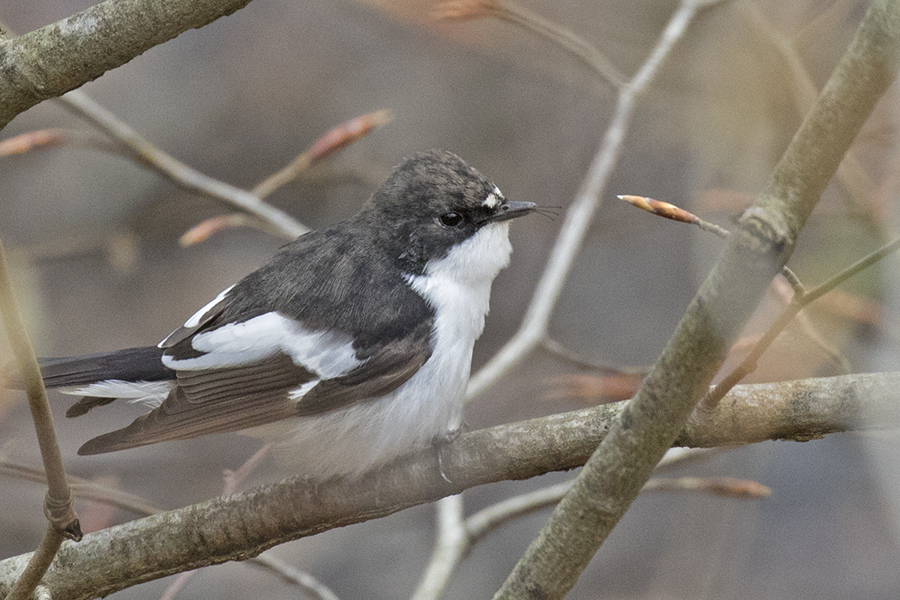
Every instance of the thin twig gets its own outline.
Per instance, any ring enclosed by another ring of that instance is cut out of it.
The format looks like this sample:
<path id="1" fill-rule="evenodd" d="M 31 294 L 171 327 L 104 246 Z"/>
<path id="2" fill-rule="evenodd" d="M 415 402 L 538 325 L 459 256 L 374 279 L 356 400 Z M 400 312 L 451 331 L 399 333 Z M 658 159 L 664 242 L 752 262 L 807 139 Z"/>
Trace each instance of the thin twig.
<path id="1" fill-rule="evenodd" d="M 468 552 L 472 543 L 465 524 L 462 495 L 453 495 L 441 499 L 436 505 L 436 528 L 434 548 L 427 567 L 415 591 L 411 596 L 411 600 L 435 600 L 443 594 L 455 569 Z"/>
<path id="2" fill-rule="evenodd" d="M 723 497 L 739 499 L 762 499 L 770 496 L 772 492 L 770 488 L 755 481 L 728 477 L 678 477 L 676 478 L 650 478 L 642 489 L 640 493 L 650 493 L 680 491 L 700 492 Z"/>
<path id="3" fill-rule="evenodd" d="M 313 576 L 290 565 L 269 553 L 264 553 L 252 559 L 251 563 L 266 569 L 282 578 L 286 582 L 298 587 L 306 594 L 317 600 L 340 600 L 334 592 Z"/>
<path id="4" fill-rule="evenodd" d="M 511 0 L 496 0 L 499 9 L 496 16 L 501 19 L 519 26 L 543 37 L 577 58 L 618 89 L 623 88 L 627 83 L 625 75 L 605 56 L 594 46 L 570 30 L 535 13 L 524 8 Z"/>
<path id="5" fill-rule="evenodd" d="M 675 44 L 683 35 L 693 13 L 686 15 L 681 9 L 668 24 L 648 57 L 631 80 L 619 90 L 616 108 L 599 148 L 582 183 L 576 198 L 566 212 L 565 219 L 522 323 L 517 332 L 470 380 L 467 395 L 470 400 L 480 395 L 536 347 L 545 336 L 549 321 L 593 218 L 602 202 L 602 198 L 611 173 L 618 159 L 625 136 L 639 98 L 654 78 Z M 692 10 L 696 10 L 701 4 L 696 4 Z"/>
<path id="6" fill-rule="evenodd" d="M 299 155 L 283 168 L 267 177 L 252 189 L 251 193 L 261 199 L 265 198 L 279 188 L 293 180 L 310 167 L 334 153 L 366 136 L 379 127 L 391 121 L 393 117 L 390 110 L 380 110 L 365 114 L 345 122 L 333 128 L 314 142 L 310 147 Z"/>
<path id="7" fill-rule="evenodd" d="M 568 480 L 500 501 L 477 512 L 462 520 L 462 503 L 454 500 L 460 496 L 445 497 L 438 503 L 439 523 L 445 522 L 444 535 L 438 535 L 435 550 L 424 577 L 412 600 L 432 600 L 440 597 L 457 567 L 474 546 L 490 533 L 512 521 L 556 505 L 572 486 L 574 480 Z M 738 499 L 761 499 L 771 495 L 771 489 L 754 481 L 727 477 L 688 477 L 664 478 L 654 477 L 646 483 L 640 493 L 653 493 L 679 491 L 691 491 Z M 688 449 L 685 458 L 691 460 L 712 454 L 708 449 Z"/>
<path id="8" fill-rule="evenodd" d="M 647 197 L 635 195 L 617 195 L 618 198 L 644 211 L 673 221 L 695 225 L 703 231 L 714 234 L 722 239 L 727 239 L 732 235 L 731 231 L 713 223 L 706 221 L 693 213 L 673 204 Z M 796 292 L 804 290 L 802 284 L 794 272 L 785 265 L 782 269 L 782 274 Z"/>
<path id="9" fill-rule="evenodd" d="M 73 496 L 68 484 L 54 428 L 53 421 L 42 378 L 32 345 L 16 303 L 2 242 L 0 242 L 0 311 L 29 403 L 48 484 L 44 505 L 44 511 L 50 523 L 41 545 L 31 558 L 25 571 L 8 596 L 8 600 L 24 600 L 29 598 L 52 562 L 64 538 L 79 542 L 83 535 L 77 515 L 73 508 Z"/>
<path id="10" fill-rule="evenodd" d="M 733 369 L 722 381 L 705 394 L 699 403 L 695 412 L 695 418 L 704 418 L 714 409 L 725 395 L 746 376 L 755 370 L 759 359 L 779 335 L 802 309 L 842 283 L 900 248 L 900 237 L 849 266 L 822 284 L 804 293 L 796 294 L 793 301 L 786 307 L 738 366 Z"/>
<path id="11" fill-rule="evenodd" d="M 106 485 L 72 476 L 68 476 L 70 489 L 76 497 L 124 509 L 139 515 L 149 515 L 158 513 L 163 511 L 141 497 L 131 493 Z M 9 477 L 41 484 L 45 484 L 47 480 L 44 472 L 36 468 L 12 462 L 5 459 L 0 459 L 0 476 Z"/>
<path id="12" fill-rule="evenodd" d="M 765 39 L 781 56 L 789 72 L 793 101 L 799 115 L 805 115 L 815 101 L 819 91 L 812 77 L 808 71 L 792 37 L 784 34 L 770 23 L 763 15 L 755 2 L 736 2 L 737 10 L 745 20 L 749 22 L 753 31 Z M 837 170 L 836 176 L 846 190 L 853 203 L 877 224 L 883 223 L 885 218 L 885 210 L 879 203 L 866 200 L 877 197 L 875 185 L 850 148 Z M 885 198 L 884 206 L 888 206 Z"/>
<path id="13" fill-rule="evenodd" d="M 615 87 L 621 89 L 626 83 L 626 77 L 594 46 L 570 30 L 522 7 L 511 0 L 447 0 L 439 4 L 433 15 L 439 19 L 473 19 L 487 17 L 494 17 L 519 26 L 546 39 L 577 58 Z"/>
<path id="14" fill-rule="evenodd" d="M 293 239 L 307 232 L 308 228 L 286 213 L 264 202 L 251 193 L 204 174 L 178 160 L 152 144 L 131 127 L 79 90 L 75 90 L 57 99 L 74 112 L 90 122 L 126 148 L 137 162 L 166 177 L 185 190 L 221 201 L 260 220 L 270 232 L 286 239 Z"/>
<path id="15" fill-rule="evenodd" d="M 121 148 L 106 138 L 89 132 L 59 128 L 51 128 L 31 131 L 0 141 L 0 156 L 5 157 L 37 150 L 66 146 L 80 146 L 118 154 L 122 154 Z"/>
<path id="16" fill-rule="evenodd" d="M 264 444 L 236 470 L 226 470 L 223 475 L 224 484 L 223 491 L 223 496 L 229 496 L 233 495 L 244 480 L 259 464 L 266 455 L 271 447 L 271 444 Z M 197 570 L 190 570 L 179 574 L 166 589 L 159 600 L 173 600 L 189 581 L 192 578 L 200 571 Z"/>
<path id="17" fill-rule="evenodd" d="M 548 336 L 544 336 L 540 342 L 540 347 L 555 357 L 579 367 L 610 374 L 643 375 L 647 373 L 649 369 L 648 367 L 624 367 L 585 357 L 579 354 L 558 341 Z"/>

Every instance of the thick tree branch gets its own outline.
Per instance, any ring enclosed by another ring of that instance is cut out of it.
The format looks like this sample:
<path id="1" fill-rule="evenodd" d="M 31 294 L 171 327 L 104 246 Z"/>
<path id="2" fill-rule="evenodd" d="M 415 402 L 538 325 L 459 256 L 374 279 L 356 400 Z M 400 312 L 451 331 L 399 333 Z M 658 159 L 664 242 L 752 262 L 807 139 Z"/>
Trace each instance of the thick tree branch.
<path id="1" fill-rule="evenodd" d="M 868 115 L 895 77 L 900 33 L 900 4 L 887 0 L 878 0 L 870 7 L 854 39 L 774 171 L 766 187 L 741 220 L 740 227 L 697 294 L 639 393 L 630 401 L 538 536 L 494 598 L 563 598 L 635 498 L 655 466 L 677 436 L 775 274 L 779 272 L 791 254 L 802 227 Z"/>
<path id="2" fill-rule="evenodd" d="M 278 544 L 337 527 L 382 516 L 478 485 L 503 480 L 528 478 L 554 470 L 572 469 L 586 461 L 625 406 L 623 402 L 477 431 L 465 435 L 448 447 L 441 464 L 452 484 L 442 479 L 433 449 L 416 452 L 358 481 L 339 480 L 313 486 L 298 477 L 88 534 L 78 546 L 66 542 L 43 582 L 53 596 L 72 600 L 93 598 L 174 573 L 231 560 L 244 560 Z M 678 445 L 708 447 L 749 443 L 770 439 L 811 439 L 842 430 L 900 428 L 900 372 L 805 380 L 774 384 L 737 386 L 720 404 L 710 420 L 690 425 L 677 440 Z M 23 555 L 0 561 L 0 597 L 5 595 L 31 555 Z"/>
<path id="3" fill-rule="evenodd" d="M 107 71 L 122 65 L 154 46 L 169 40 L 189 29 L 202 27 L 220 17 L 228 15 L 245 6 L 251 0 L 107 0 L 81 12 L 16 38 L 0 41 L 0 130 L 18 114 L 45 100 L 59 96 L 97 78 Z"/>

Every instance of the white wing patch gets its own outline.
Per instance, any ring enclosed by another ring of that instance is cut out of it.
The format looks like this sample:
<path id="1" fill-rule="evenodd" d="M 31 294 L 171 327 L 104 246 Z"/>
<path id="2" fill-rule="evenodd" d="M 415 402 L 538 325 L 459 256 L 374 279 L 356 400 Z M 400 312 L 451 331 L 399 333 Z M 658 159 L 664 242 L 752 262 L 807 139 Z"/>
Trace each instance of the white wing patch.
<path id="1" fill-rule="evenodd" d="M 314 379 L 289 392 L 289 398 L 293 400 L 300 400 L 314 387 L 319 383 L 320 379 Z"/>
<path id="2" fill-rule="evenodd" d="M 178 359 L 166 354 L 161 360 L 166 367 L 176 370 L 194 370 L 238 366 L 260 361 L 281 352 L 290 357 L 294 363 L 326 379 L 343 375 L 365 362 L 358 360 L 349 336 L 329 332 L 308 330 L 299 323 L 274 312 L 269 312 L 240 323 L 230 323 L 213 330 L 197 334 L 191 339 L 192 348 L 205 354 L 196 358 Z"/>
<path id="3" fill-rule="evenodd" d="M 165 347 L 165 345 L 173 335 L 184 330 L 193 328 L 200 324 L 204 316 L 220 303 L 236 284 L 233 284 L 221 292 L 211 301 L 191 316 L 181 327 L 177 329 L 159 343 L 157 347 L 161 348 Z"/>
<path id="4" fill-rule="evenodd" d="M 174 385 L 174 381 L 142 381 L 132 382 L 121 380 L 105 380 L 80 387 L 59 389 L 63 393 L 72 395 L 107 398 L 125 399 L 133 403 L 142 403 L 154 408 L 160 405 L 168 395 Z"/>

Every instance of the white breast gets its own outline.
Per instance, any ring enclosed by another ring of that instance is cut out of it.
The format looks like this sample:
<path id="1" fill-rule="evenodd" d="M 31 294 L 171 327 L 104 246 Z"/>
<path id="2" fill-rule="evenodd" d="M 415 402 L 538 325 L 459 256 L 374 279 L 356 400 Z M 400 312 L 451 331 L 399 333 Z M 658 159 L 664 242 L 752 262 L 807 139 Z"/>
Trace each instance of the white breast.
<path id="1" fill-rule="evenodd" d="M 391 394 L 323 415 L 301 418 L 276 425 L 283 430 L 275 438 L 286 439 L 281 455 L 287 463 L 295 465 L 299 473 L 320 479 L 341 475 L 356 475 L 382 464 L 413 448 L 422 446 L 460 426 L 463 398 L 470 371 L 474 342 L 481 335 L 488 310 L 491 284 L 500 270 L 508 264 L 511 248 L 508 238 L 508 222 L 487 225 L 465 242 L 454 247 L 446 256 L 427 264 L 424 275 L 407 277 L 410 287 L 424 298 L 435 310 L 433 349 L 431 357 L 411 379 Z M 258 434 L 273 440 L 271 425 L 269 430 Z"/>

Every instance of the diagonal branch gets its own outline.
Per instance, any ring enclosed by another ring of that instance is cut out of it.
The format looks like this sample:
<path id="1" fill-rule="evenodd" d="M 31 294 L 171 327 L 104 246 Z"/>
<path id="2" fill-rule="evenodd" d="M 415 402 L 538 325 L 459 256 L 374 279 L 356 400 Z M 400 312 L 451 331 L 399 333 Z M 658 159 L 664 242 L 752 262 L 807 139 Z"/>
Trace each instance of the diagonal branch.
<path id="1" fill-rule="evenodd" d="M 106 0 L 74 15 L 18 37 L 7 40 L 0 38 L 0 130 L 18 114 L 43 101 L 63 94 L 99 77 L 107 71 L 122 65 L 149 49 L 171 39 L 192 28 L 199 28 L 223 16 L 229 15 L 248 4 L 250 0 Z"/>
<path id="2" fill-rule="evenodd" d="M 75 113 L 87 120 L 121 144 L 136 162 L 167 177 L 183 189 L 226 203 L 257 219 L 267 230 L 286 239 L 292 240 L 307 232 L 308 228 L 283 211 L 262 201 L 257 195 L 204 174 L 175 158 L 152 144 L 135 130 L 80 90 L 76 90 L 58 99 Z"/>
<path id="3" fill-rule="evenodd" d="M 674 46 L 684 33 L 694 12 L 709 2 L 690 3 L 690 12 L 680 11 L 671 20 L 648 57 L 630 81 L 620 88 L 615 111 L 598 150 L 582 183 L 576 198 L 566 212 L 565 219 L 519 330 L 470 380 L 467 395 L 469 400 L 480 395 L 541 343 L 565 283 L 594 217 L 600 206 L 610 176 L 617 162 L 626 133 L 640 96 L 653 80 Z"/>
<path id="4" fill-rule="evenodd" d="M 731 236 L 725 250 L 697 294 L 639 393 L 626 406 L 567 494 L 502 587 L 495 598 L 539 597 L 553 600 L 564 596 L 636 497 L 655 466 L 677 436 L 772 279 L 790 257 L 802 227 L 862 125 L 896 75 L 900 45 L 900 4 L 889 0 L 878 0 L 870 6 L 855 38 L 752 207 L 742 217 L 739 230 Z M 692 3 L 687 0 L 681 11 Z"/>

